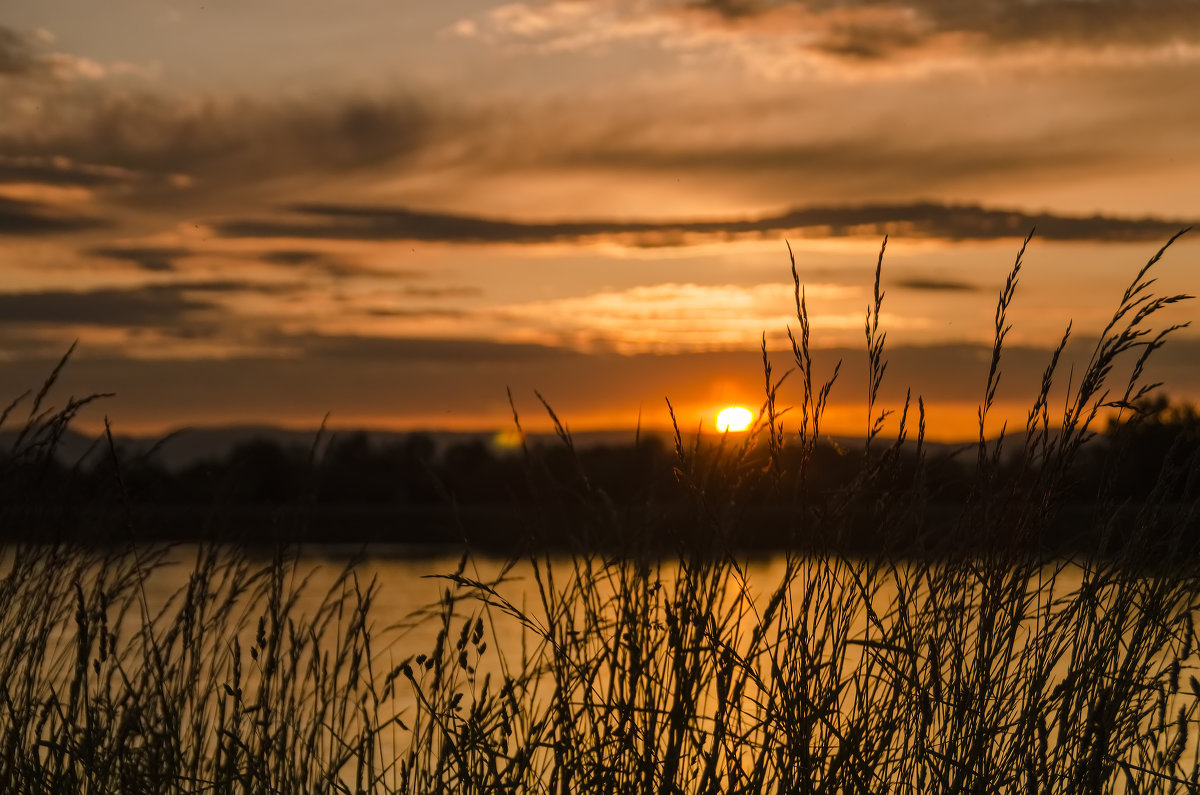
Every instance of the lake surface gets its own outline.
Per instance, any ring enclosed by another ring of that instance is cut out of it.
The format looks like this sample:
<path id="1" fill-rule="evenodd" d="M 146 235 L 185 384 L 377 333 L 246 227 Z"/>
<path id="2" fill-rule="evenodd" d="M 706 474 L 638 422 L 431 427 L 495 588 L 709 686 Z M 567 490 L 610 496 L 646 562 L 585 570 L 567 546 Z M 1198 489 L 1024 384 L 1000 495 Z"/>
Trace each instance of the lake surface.
<path id="1" fill-rule="evenodd" d="M 546 587 L 564 590 L 576 576 L 579 560 L 560 554 L 515 560 L 492 555 L 472 555 L 464 561 L 461 548 L 397 545 L 311 545 L 303 547 L 289 564 L 286 588 L 297 590 L 296 618 L 313 616 L 330 591 L 350 595 L 356 585 L 362 591 L 372 588 L 371 626 L 397 644 L 396 657 L 428 652 L 438 631 L 438 617 L 447 598 L 454 601 L 453 611 L 460 620 L 487 614 L 489 631 L 501 649 L 516 652 L 523 642 L 532 643 L 529 628 L 494 607 L 497 600 L 505 600 L 532 617 L 545 619 L 545 605 L 540 603 L 539 572 Z M 185 588 L 196 566 L 198 548 L 188 544 L 171 547 L 163 560 L 145 579 L 145 595 L 150 606 L 167 606 Z M 783 555 L 758 557 L 739 561 L 731 573 L 731 591 L 756 602 L 766 598 L 778 585 L 786 567 Z M 478 590 L 462 584 L 463 579 L 494 585 L 491 606 L 485 605 Z M 270 565 L 270 556 L 239 552 L 253 567 Z M 677 573 L 666 563 L 654 574 L 670 584 Z M 600 558 L 590 561 L 597 576 L 604 565 Z M 447 579 L 461 570 L 460 580 Z M 600 591 L 611 597 L 611 587 Z"/>
<path id="2" fill-rule="evenodd" d="M 1033 703 L 1056 733 L 1065 760 L 1076 759 L 1093 704 L 1124 675 L 1129 683 L 1118 694 L 1138 724 L 1152 730 L 1162 695 L 1164 715 L 1192 702 L 1185 683 L 1197 671 L 1192 636 L 1200 575 L 1185 570 L 1131 573 L 1093 560 L 1016 566 L 974 559 L 898 561 L 780 555 L 691 563 L 675 558 L 622 560 L 554 555 L 513 562 L 490 556 L 467 558 L 450 548 L 309 546 L 278 566 L 270 555 L 248 549 L 185 546 L 136 548 L 120 554 L 85 548 L 0 554 L 0 597 L 13 587 L 42 596 L 9 602 L 35 618 L 51 613 L 50 653 L 41 669 L 46 685 L 61 693 L 77 658 L 77 598 L 108 616 L 129 672 L 164 653 L 166 676 L 189 660 L 200 660 L 209 711 L 231 683 L 253 703 L 268 660 L 290 657 L 298 694 L 323 693 L 335 703 L 370 703 L 372 714 L 429 720 L 429 699 L 440 699 L 436 714 L 466 721 L 473 703 L 499 708 L 496 691 L 515 681 L 523 716 L 545 715 L 555 702 L 580 711 L 589 733 L 616 731 L 614 704 L 631 704 L 641 716 L 667 715 L 683 681 L 695 682 L 687 708 L 698 749 L 719 715 L 742 728 L 751 750 L 790 724 L 770 712 L 782 697 L 822 706 L 823 721 L 807 741 L 822 754 L 854 727 L 871 727 L 885 714 L 907 726 L 887 741 L 901 757 L 923 747 L 911 733 L 920 730 L 942 744 L 974 725 L 996 749 L 1028 747 L 1030 730 L 1011 716 Z M 335 690 L 321 690 L 307 677 L 346 650 L 365 661 L 338 670 Z M 196 613 L 215 614 L 228 608 L 200 644 L 182 644 Z M 722 689 L 721 670 L 743 677 L 735 704 Z M 1140 757 L 1146 763 L 1172 736 L 1169 726 Z M 260 642 L 265 629 L 281 638 L 277 648 Z M 109 602 L 94 596 L 105 588 L 117 595 Z M 406 740 L 399 735 L 388 748 L 400 752 Z"/>
<path id="3" fill-rule="evenodd" d="M 546 653 L 551 624 L 587 623 L 583 610 L 610 622 L 622 603 L 616 592 L 650 586 L 657 593 L 642 605 L 650 620 L 661 621 L 668 612 L 677 612 L 695 584 L 682 585 L 683 577 L 699 577 L 706 611 L 727 620 L 721 632 L 743 640 L 762 619 L 773 594 L 784 589 L 793 622 L 817 624 L 838 620 L 840 637 L 873 642 L 894 631 L 911 631 L 904 622 L 921 621 L 926 634 L 947 630 L 966 636 L 975 630 L 962 624 L 978 621 L 979 605 L 996 574 L 973 569 L 970 560 L 960 564 L 871 561 L 830 557 L 791 559 L 782 554 L 726 561 L 701 576 L 689 575 L 678 560 L 606 561 L 601 558 L 575 558 L 561 554 L 513 560 L 487 555 L 465 558 L 459 549 L 392 545 L 358 546 L 315 545 L 304 547 L 287 566 L 283 591 L 297 595 L 291 616 L 301 624 L 318 614 L 324 600 L 354 602 L 356 592 L 372 594 L 368 621 L 383 663 L 390 666 L 432 650 L 443 622 L 455 633 L 465 623 L 483 617 L 492 651 L 479 660 L 480 671 L 498 672 L 520 657 Z M 1068 610 L 1086 577 L 1085 566 L 1058 561 L 1025 574 L 1025 582 L 1007 584 L 1020 592 L 1027 615 L 1012 618 L 1023 636 L 1036 637 L 1050 611 Z M 145 581 L 146 602 L 153 607 L 170 606 L 186 586 L 196 566 L 198 548 L 184 545 L 172 548 Z M 244 634 L 249 635 L 266 604 L 248 599 Z M 271 559 L 239 552 L 251 569 L 269 565 Z M 486 590 L 471 586 L 467 581 L 486 584 Z M 849 654 L 854 658 L 862 647 L 856 645 Z"/>

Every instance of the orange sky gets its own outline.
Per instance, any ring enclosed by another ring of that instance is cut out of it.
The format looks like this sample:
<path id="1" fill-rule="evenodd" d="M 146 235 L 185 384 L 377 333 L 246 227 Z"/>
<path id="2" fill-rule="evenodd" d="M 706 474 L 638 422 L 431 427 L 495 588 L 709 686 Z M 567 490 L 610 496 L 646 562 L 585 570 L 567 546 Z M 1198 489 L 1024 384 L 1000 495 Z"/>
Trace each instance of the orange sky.
<path id="1" fill-rule="evenodd" d="M 182 425 L 260 422 L 312 428 L 328 411 L 335 426 L 499 428 L 511 421 L 505 387 L 512 387 L 527 423 L 539 424 L 536 388 L 577 428 L 663 426 L 667 396 L 690 427 L 727 403 L 760 403 L 762 334 L 781 373 L 795 312 L 786 239 L 795 253 L 823 366 L 847 362 L 831 397 L 830 431 L 862 429 L 862 326 L 881 238 L 888 233 L 882 322 L 894 360 L 883 395 L 895 406 L 909 387 L 928 400 L 934 437 L 966 436 L 983 390 L 996 295 L 1026 232 L 1037 226 L 1017 293 L 1002 401 L 1018 420 L 1054 343 L 1072 320 L 1079 364 L 1136 270 L 1176 230 L 1200 214 L 1200 102 L 1190 101 L 1200 76 L 1200 6 L 1177 0 L 992 0 L 976 3 L 797 0 L 578 0 L 417 4 L 369 0 L 217 1 L 117 0 L 92 6 L 56 0 L 10 0 L 0 31 L 0 386 L 10 396 L 36 385 L 74 339 L 79 346 L 59 392 L 117 392 L 82 421 L 95 428 L 107 413 L 124 432 L 159 432 Z M 1185 329 L 1159 354 L 1168 394 L 1200 400 L 1199 338 Z M 1184 237 L 1157 268 L 1162 292 L 1196 292 L 1196 245 Z M 1194 307 L 1174 307 L 1163 322 L 1187 322 Z"/>

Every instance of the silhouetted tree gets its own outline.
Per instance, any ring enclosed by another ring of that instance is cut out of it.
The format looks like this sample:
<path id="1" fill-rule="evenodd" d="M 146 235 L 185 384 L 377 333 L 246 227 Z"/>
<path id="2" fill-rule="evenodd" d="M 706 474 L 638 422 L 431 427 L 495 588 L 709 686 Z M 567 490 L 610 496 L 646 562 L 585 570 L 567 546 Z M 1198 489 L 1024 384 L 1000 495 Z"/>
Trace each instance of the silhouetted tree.
<path id="1" fill-rule="evenodd" d="M 1197 464 L 1200 457 L 1200 415 L 1191 404 L 1172 403 L 1165 395 L 1139 402 L 1137 411 L 1109 420 L 1103 452 L 1113 469 L 1111 485 L 1114 495 L 1124 498 L 1145 499 L 1156 488 L 1168 499 L 1194 498 L 1200 495 L 1197 485 Z"/>

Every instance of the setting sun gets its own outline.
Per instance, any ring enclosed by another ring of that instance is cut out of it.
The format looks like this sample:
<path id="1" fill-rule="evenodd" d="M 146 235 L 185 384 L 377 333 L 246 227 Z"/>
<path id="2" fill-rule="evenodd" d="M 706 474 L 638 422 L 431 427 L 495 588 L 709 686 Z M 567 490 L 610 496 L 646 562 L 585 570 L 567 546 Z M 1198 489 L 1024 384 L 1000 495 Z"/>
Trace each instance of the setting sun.
<path id="1" fill-rule="evenodd" d="M 740 406 L 731 406 L 723 409 L 716 415 L 716 426 L 719 432 L 741 432 L 747 430 L 754 420 L 754 414 L 747 408 Z"/>

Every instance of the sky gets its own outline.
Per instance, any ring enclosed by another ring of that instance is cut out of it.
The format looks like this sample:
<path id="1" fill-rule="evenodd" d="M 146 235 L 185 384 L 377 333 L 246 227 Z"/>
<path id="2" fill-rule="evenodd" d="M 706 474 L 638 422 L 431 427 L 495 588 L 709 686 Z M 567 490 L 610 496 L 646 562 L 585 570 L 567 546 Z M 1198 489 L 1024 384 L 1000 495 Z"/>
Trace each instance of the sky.
<path id="1" fill-rule="evenodd" d="M 502 430 L 512 424 L 509 391 L 527 429 L 548 425 L 535 389 L 573 429 L 665 427 L 668 397 L 684 427 L 704 427 L 721 406 L 763 402 L 763 340 L 776 378 L 793 364 L 786 332 L 798 329 L 789 246 L 804 289 L 819 379 L 844 362 L 831 394 L 827 431 L 859 434 L 865 426 L 865 316 L 884 235 L 882 318 L 889 360 L 881 405 L 899 409 L 908 391 L 926 401 L 932 438 L 971 437 L 991 355 L 996 299 L 1024 238 L 1034 227 L 1012 309 L 996 420 L 1022 421 L 1054 345 L 1073 324 L 1058 389 L 1064 397 L 1132 277 L 1171 235 L 1200 216 L 1200 3 L 1187 0 L 575 0 L 399 2 L 392 0 L 6 0 L 0 15 L 0 377 L 3 398 L 37 388 L 73 342 L 78 344 L 52 395 L 114 394 L 83 412 L 81 425 L 152 434 L 183 426 L 262 424 L 406 429 Z M 1149 376 L 1177 399 L 1200 400 L 1200 335 L 1185 327 L 1155 357 Z M 1197 292 L 1197 232 L 1175 242 L 1155 269 L 1161 294 Z M 1163 314 L 1159 326 L 1190 322 L 1196 307 L 1185 301 Z M 779 391 L 784 404 L 800 399 L 794 376 Z"/>

